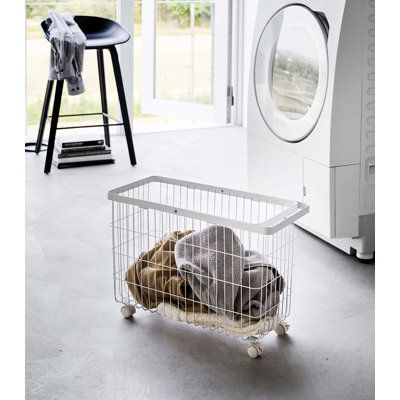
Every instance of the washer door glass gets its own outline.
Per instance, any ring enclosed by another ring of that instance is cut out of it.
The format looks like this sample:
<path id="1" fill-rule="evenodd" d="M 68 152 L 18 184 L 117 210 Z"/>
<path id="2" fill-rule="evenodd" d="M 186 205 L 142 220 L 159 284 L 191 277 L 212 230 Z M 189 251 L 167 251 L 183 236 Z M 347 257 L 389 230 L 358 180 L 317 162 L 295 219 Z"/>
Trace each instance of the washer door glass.
<path id="1" fill-rule="evenodd" d="M 304 6 L 294 5 L 285 7 L 279 11 L 269 20 L 262 33 L 256 51 L 254 77 L 255 90 L 258 106 L 265 121 L 273 133 L 280 138 L 289 142 L 297 142 L 302 140 L 310 134 L 315 126 L 322 111 L 326 93 L 328 76 L 327 37 L 326 32 L 317 15 Z"/>

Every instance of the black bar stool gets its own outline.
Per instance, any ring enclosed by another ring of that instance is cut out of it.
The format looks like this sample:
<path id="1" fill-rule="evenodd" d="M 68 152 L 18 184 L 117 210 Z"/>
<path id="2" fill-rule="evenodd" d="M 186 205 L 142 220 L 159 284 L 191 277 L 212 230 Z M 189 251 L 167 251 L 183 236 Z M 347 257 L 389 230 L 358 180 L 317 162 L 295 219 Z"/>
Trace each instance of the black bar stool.
<path id="1" fill-rule="evenodd" d="M 111 20 L 103 18 L 91 16 L 75 16 L 74 19 L 87 38 L 85 50 L 97 50 L 97 57 L 102 111 L 99 113 L 60 115 L 60 109 L 64 80 L 56 80 L 56 86 L 50 128 L 44 172 L 49 173 L 51 169 L 56 134 L 56 130 L 65 129 L 95 127 L 103 127 L 106 146 L 110 146 L 110 141 L 109 126 L 124 126 L 124 128 L 131 165 L 136 165 L 136 161 L 128 112 L 120 67 L 117 50 L 115 46 L 127 42 L 130 38 L 130 33 L 117 23 Z M 108 115 L 103 49 L 109 50 L 111 57 L 115 78 L 122 118 L 122 122 L 116 120 Z M 103 124 L 95 125 L 75 126 L 58 128 L 58 117 L 79 116 L 83 115 L 102 115 Z M 54 80 L 48 80 L 35 149 L 36 154 L 40 152 L 53 88 Z M 49 28 L 50 24 L 49 20 L 45 20 L 40 24 L 47 40 L 50 40 Z M 109 123 L 109 119 L 113 119 L 117 123 Z"/>

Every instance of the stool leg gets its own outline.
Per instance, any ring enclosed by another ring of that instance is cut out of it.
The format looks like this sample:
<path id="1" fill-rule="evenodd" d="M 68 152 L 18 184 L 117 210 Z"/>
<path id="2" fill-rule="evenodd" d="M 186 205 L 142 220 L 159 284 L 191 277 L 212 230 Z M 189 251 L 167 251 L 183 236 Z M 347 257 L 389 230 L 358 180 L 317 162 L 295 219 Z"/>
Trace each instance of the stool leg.
<path id="1" fill-rule="evenodd" d="M 123 121 L 125 134 L 128 148 L 131 165 L 136 165 L 136 160 L 133 143 L 128 111 L 126 101 L 123 84 L 119 61 L 118 58 L 118 54 L 115 45 L 109 48 L 111 56 L 113 67 L 116 83 L 118 94 L 121 112 Z"/>
<path id="2" fill-rule="evenodd" d="M 48 110 L 52 92 L 54 80 L 48 80 L 46 90 L 42 111 L 39 127 L 36 144 L 35 149 L 35 153 L 38 154 L 41 150 L 41 144 L 42 144 L 45 127 L 48 114 Z"/>
<path id="3" fill-rule="evenodd" d="M 107 114 L 108 112 L 107 102 L 106 87 L 105 74 L 104 63 L 103 50 L 98 48 L 97 53 L 97 57 L 99 77 L 100 88 L 101 100 L 102 112 Z M 110 135 L 108 126 L 104 126 L 104 132 L 105 142 L 107 146 L 110 146 Z M 103 113 L 103 124 L 105 125 L 109 123 L 109 119 Z"/>
<path id="4" fill-rule="evenodd" d="M 57 80 L 54 99 L 52 115 L 51 120 L 49 138 L 47 147 L 47 151 L 44 171 L 47 175 L 50 172 L 52 163 L 53 154 L 57 128 L 60 108 L 64 81 L 62 80 Z"/>

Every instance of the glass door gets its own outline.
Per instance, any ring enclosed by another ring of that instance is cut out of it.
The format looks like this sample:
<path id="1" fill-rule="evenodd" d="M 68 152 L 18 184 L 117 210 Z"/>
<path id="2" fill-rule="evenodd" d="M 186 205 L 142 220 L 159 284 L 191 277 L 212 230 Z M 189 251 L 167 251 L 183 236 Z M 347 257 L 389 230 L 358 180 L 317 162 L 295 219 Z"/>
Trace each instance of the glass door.
<path id="1" fill-rule="evenodd" d="M 266 123 L 274 134 L 285 141 L 294 142 L 301 141 L 309 135 L 315 126 L 322 111 L 326 93 L 328 77 L 327 33 L 320 17 L 305 6 L 294 5 L 285 7 L 276 13 L 269 21 L 261 34 L 256 53 L 254 69 L 254 81 L 256 97 L 260 111 Z"/>
<path id="2" fill-rule="evenodd" d="M 143 64 L 142 112 L 155 115 L 173 116 L 217 123 L 227 123 L 230 119 L 231 98 L 230 79 L 231 45 L 230 41 L 231 7 L 231 0 L 206 1 L 200 0 L 150 0 L 142 2 Z"/>

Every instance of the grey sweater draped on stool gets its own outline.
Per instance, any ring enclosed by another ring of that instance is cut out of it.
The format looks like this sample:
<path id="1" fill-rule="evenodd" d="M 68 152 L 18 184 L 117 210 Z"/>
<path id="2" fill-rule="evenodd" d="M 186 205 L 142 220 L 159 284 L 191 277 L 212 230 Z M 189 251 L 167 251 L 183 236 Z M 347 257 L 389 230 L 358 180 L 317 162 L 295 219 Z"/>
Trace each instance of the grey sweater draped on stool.
<path id="1" fill-rule="evenodd" d="M 68 95 L 77 95 L 84 92 L 84 87 L 82 77 L 84 54 L 86 38 L 81 30 L 74 20 L 70 13 L 65 13 L 61 15 L 54 11 L 49 11 L 50 19 L 51 23 L 49 27 L 51 50 L 49 76 L 49 80 L 58 80 L 67 79 Z"/>
<path id="2" fill-rule="evenodd" d="M 232 229 L 215 224 L 200 231 L 195 232 L 178 241 L 175 248 L 175 257 L 178 270 L 181 275 L 190 285 L 194 293 L 201 301 L 218 314 L 234 317 L 247 316 L 253 318 L 260 318 L 266 316 L 272 317 L 276 314 L 280 296 L 284 287 L 284 281 L 275 268 L 268 264 L 262 255 L 254 251 L 245 251 L 243 246 L 239 239 Z"/>

